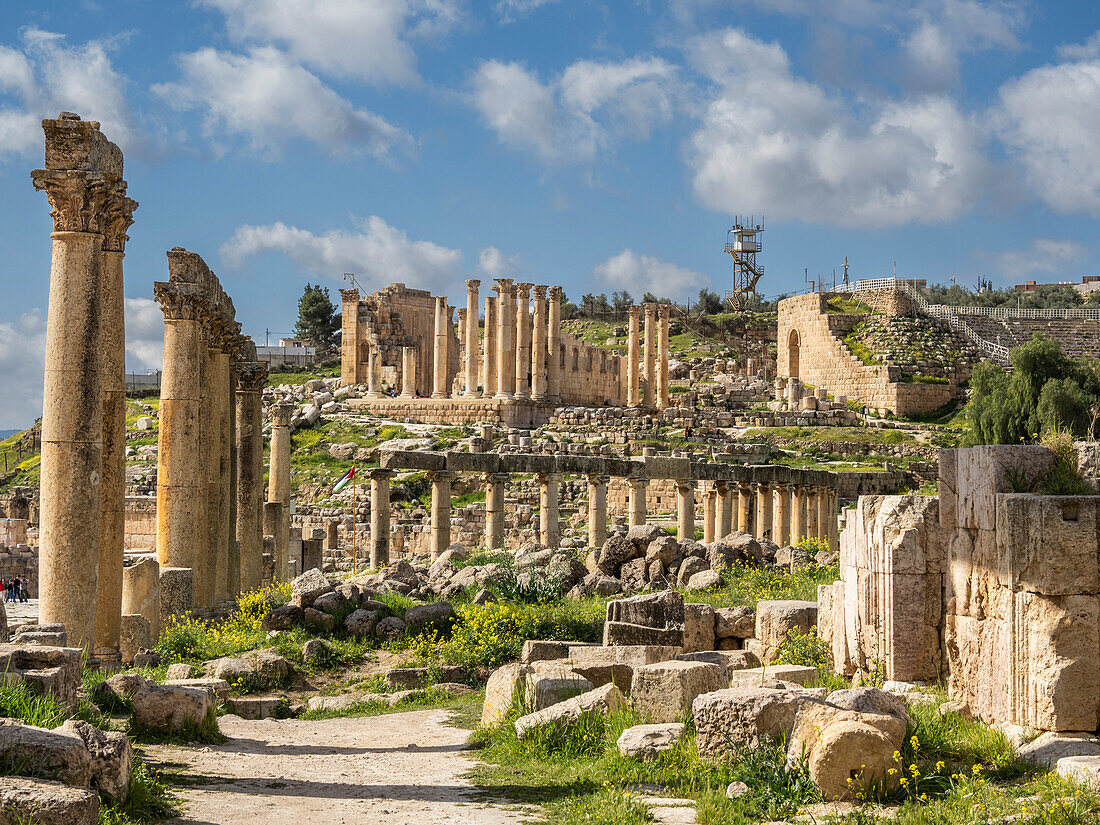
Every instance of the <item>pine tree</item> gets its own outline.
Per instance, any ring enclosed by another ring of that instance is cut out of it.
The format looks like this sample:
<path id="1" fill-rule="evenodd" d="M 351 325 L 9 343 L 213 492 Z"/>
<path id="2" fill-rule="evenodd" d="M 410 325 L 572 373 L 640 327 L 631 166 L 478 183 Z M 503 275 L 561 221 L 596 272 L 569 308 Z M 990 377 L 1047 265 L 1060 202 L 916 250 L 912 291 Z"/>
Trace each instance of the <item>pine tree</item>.
<path id="1" fill-rule="evenodd" d="M 298 301 L 299 316 L 295 331 L 298 337 L 305 339 L 322 351 L 334 346 L 341 324 L 339 315 L 330 298 L 328 287 L 306 284 L 302 297 Z"/>

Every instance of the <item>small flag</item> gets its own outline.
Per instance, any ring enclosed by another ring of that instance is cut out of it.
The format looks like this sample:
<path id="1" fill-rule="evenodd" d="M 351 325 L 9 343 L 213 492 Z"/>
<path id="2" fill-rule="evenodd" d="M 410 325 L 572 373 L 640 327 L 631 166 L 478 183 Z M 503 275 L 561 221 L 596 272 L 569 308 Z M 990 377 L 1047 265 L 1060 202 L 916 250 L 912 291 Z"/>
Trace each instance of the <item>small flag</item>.
<path id="1" fill-rule="evenodd" d="M 348 472 L 337 481 L 332 490 L 333 493 L 338 493 L 353 479 L 355 472 L 354 465 Z"/>

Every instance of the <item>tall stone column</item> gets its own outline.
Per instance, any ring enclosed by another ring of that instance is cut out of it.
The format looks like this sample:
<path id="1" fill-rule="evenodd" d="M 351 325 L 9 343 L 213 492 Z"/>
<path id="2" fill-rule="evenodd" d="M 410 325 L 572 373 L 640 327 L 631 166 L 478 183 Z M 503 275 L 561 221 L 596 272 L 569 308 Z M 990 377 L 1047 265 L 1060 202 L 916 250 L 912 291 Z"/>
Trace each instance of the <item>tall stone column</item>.
<path id="1" fill-rule="evenodd" d="M 826 487 L 819 487 L 817 498 L 817 525 L 816 537 L 821 540 L 827 543 L 828 539 L 829 523 L 832 517 L 831 504 L 831 490 Z"/>
<path id="2" fill-rule="evenodd" d="M 440 399 L 449 397 L 449 390 L 447 378 L 449 350 L 450 311 L 445 297 L 435 297 L 435 317 L 433 363 L 433 391 L 431 395 L 432 399 Z"/>
<path id="3" fill-rule="evenodd" d="M 262 583 L 263 523 L 263 424 L 262 391 L 267 375 L 267 366 L 260 362 L 238 362 L 236 369 L 236 442 L 237 478 L 236 539 L 240 544 L 239 574 L 240 590 L 245 593 L 259 588 Z"/>
<path id="4" fill-rule="evenodd" d="M 366 398 L 378 399 L 382 397 L 382 386 L 381 355 L 376 346 L 372 342 L 369 346 L 368 358 L 367 381 L 367 387 Z"/>
<path id="5" fill-rule="evenodd" d="M 212 366 L 210 390 L 212 422 L 212 432 L 217 440 L 211 445 L 214 449 L 214 471 L 209 513 L 217 515 L 212 534 L 212 548 L 210 556 L 211 583 L 210 604 L 220 604 L 228 600 L 228 541 L 233 528 L 230 522 L 230 467 L 232 436 L 232 410 L 230 404 L 230 388 L 231 384 L 230 355 L 226 350 L 228 339 L 233 333 L 223 322 L 211 342 L 210 361 Z"/>
<path id="6" fill-rule="evenodd" d="M 464 396 L 473 398 L 480 397 L 478 368 L 480 339 L 478 322 L 479 314 L 479 292 L 480 280 L 473 279 L 466 280 L 467 294 L 465 341 L 465 374 L 466 386 Z"/>
<path id="7" fill-rule="evenodd" d="M 531 372 L 531 336 L 530 291 L 532 284 L 526 283 L 516 284 L 517 309 L 516 307 L 517 337 L 515 368 L 515 397 L 519 400 L 530 400 Z"/>
<path id="8" fill-rule="evenodd" d="M 729 481 L 715 481 L 715 487 L 717 502 L 716 526 L 714 540 L 718 541 L 730 535 L 733 529 L 733 500 L 735 493 L 730 487 Z"/>
<path id="9" fill-rule="evenodd" d="M 794 484 L 791 488 L 791 526 L 790 545 L 797 545 L 805 536 L 805 488 L 800 484 Z"/>
<path id="10" fill-rule="evenodd" d="M 746 533 L 750 533 L 752 529 L 752 524 L 750 519 L 751 489 L 748 483 L 739 482 L 737 486 L 737 528 L 739 532 Z"/>
<path id="11" fill-rule="evenodd" d="M 47 325 L 41 459 L 40 520 L 40 622 L 65 624 L 70 644 L 93 651 L 96 631 L 103 431 L 103 401 L 100 356 L 102 305 L 102 259 L 104 211 L 110 177 L 100 172 L 71 170 L 55 167 L 83 160 L 51 157 L 56 152 L 65 152 L 65 141 L 75 139 L 86 156 L 105 143 L 118 153 L 115 176 L 122 176 L 121 153 L 98 132 L 98 123 L 63 120 L 45 121 L 47 169 L 31 173 L 35 188 L 45 190 L 53 211 L 54 225 Z"/>
<path id="12" fill-rule="evenodd" d="M 430 475 L 432 487 L 431 492 L 431 541 L 430 546 L 431 560 L 435 561 L 451 545 L 451 482 L 455 474 L 451 471 L 432 471 Z"/>
<path id="13" fill-rule="evenodd" d="M 587 479 L 588 483 L 588 539 L 590 548 L 601 548 L 607 539 L 607 486 L 610 478 L 605 475 L 589 475 Z"/>
<path id="14" fill-rule="evenodd" d="M 207 434 L 202 425 L 201 407 L 203 403 L 202 370 L 207 355 L 200 320 L 205 312 L 205 293 L 199 284 L 170 282 L 154 283 L 154 295 L 163 310 L 165 329 L 159 415 L 157 486 L 157 556 L 161 568 L 188 568 L 194 574 L 200 549 L 206 546 L 208 534 L 205 451 L 203 445 Z M 168 252 L 170 269 L 177 252 Z"/>
<path id="15" fill-rule="evenodd" d="M 359 354 L 359 293 L 357 289 L 339 289 L 342 301 L 341 310 L 341 381 L 343 385 L 350 385 L 360 383 L 360 378 L 358 370 Z"/>
<path id="16" fill-rule="evenodd" d="M 531 359 L 532 399 L 539 402 L 547 401 L 548 395 L 547 364 L 548 363 L 546 286 L 536 284 L 533 288 L 534 311 L 531 344 Z"/>
<path id="17" fill-rule="evenodd" d="M 805 489 L 806 506 L 805 525 L 805 536 L 808 538 L 817 538 L 819 522 L 818 520 L 819 490 L 816 486 L 810 486 Z"/>
<path id="18" fill-rule="evenodd" d="M 647 520 L 646 507 L 646 494 L 649 478 L 632 476 L 627 479 L 630 488 L 629 499 L 629 512 L 628 525 L 632 527 L 645 525 Z"/>
<path id="19" fill-rule="evenodd" d="M 830 551 L 835 553 L 839 551 L 838 510 L 838 499 L 836 491 L 832 490 L 829 495 L 828 543 Z"/>
<path id="20" fill-rule="evenodd" d="M 498 292 L 497 306 L 498 324 L 497 353 L 497 387 L 496 398 L 503 400 L 510 400 L 514 391 L 515 381 L 514 371 L 515 367 L 515 290 L 510 279 L 499 279 L 496 288 Z"/>
<path id="21" fill-rule="evenodd" d="M 486 526 L 486 545 L 488 549 L 498 549 L 504 547 L 504 523 L 505 483 L 509 478 L 508 474 L 502 473 L 486 474 L 486 502 L 485 506 Z"/>
<path id="22" fill-rule="evenodd" d="M 406 399 L 411 399 L 415 397 L 416 393 L 416 377 L 417 355 L 416 347 L 410 346 L 406 346 L 402 348 L 402 387 L 401 398 Z"/>
<path id="23" fill-rule="evenodd" d="M 124 293 L 123 262 L 127 228 L 132 224 L 136 202 L 125 196 L 125 182 L 111 188 L 106 210 L 102 256 L 101 332 L 100 341 L 103 402 L 103 446 L 101 483 L 100 532 L 95 643 L 95 654 L 101 661 L 117 659 L 119 649 L 123 582 L 123 562 L 125 543 L 125 455 L 126 443 Z"/>
<path id="24" fill-rule="evenodd" d="M 557 549 L 559 545 L 559 487 L 562 475 L 555 473 L 537 474 L 536 478 L 540 487 L 540 543 L 551 549 Z"/>
<path id="25" fill-rule="evenodd" d="M 656 364 L 656 305 L 651 303 L 644 304 L 645 326 L 644 361 L 644 387 L 642 405 L 651 409 L 655 404 Z"/>
<path id="26" fill-rule="evenodd" d="M 787 546 L 790 542 L 790 484 L 780 483 L 775 486 L 772 538 L 780 547 Z"/>
<path id="27" fill-rule="evenodd" d="M 670 356 L 669 329 L 671 307 L 667 304 L 659 304 L 658 309 L 658 322 L 657 337 L 658 361 L 656 370 L 657 380 L 657 396 L 656 401 L 659 409 L 664 409 L 670 406 L 669 361 Z"/>
<path id="28" fill-rule="evenodd" d="M 486 297 L 485 306 L 485 332 L 484 351 L 482 359 L 483 367 L 483 393 L 485 397 L 490 398 L 496 394 L 498 387 L 497 371 L 498 363 L 498 357 L 497 353 L 499 336 L 497 307 L 499 301 L 494 297 Z"/>
<path id="29" fill-rule="evenodd" d="M 281 503 L 281 516 L 275 535 L 275 580 L 283 580 L 287 577 L 288 564 L 290 513 L 290 460 L 291 444 L 290 423 L 292 408 L 289 404 L 277 404 L 274 408 L 274 416 L 270 440 L 270 459 L 268 501 Z"/>
<path id="30" fill-rule="evenodd" d="M 716 502 L 717 494 L 713 483 L 705 490 L 704 497 L 704 532 L 703 543 L 709 544 L 715 541 L 716 525 Z"/>
<path id="31" fill-rule="evenodd" d="M 767 482 L 754 484 L 756 499 L 756 538 L 772 538 L 773 502 L 773 496 L 772 485 Z"/>
<path id="32" fill-rule="evenodd" d="M 371 567 L 376 569 L 385 566 L 389 563 L 390 549 L 390 480 L 394 474 L 392 470 L 380 469 L 369 470 L 371 494 L 370 559 Z"/>
<path id="33" fill-rule="evenodd" d="M 547 392 L 552 402 L 560 402 L 562 397 L 561 388 L 561 370 L 560 361 L 561 333 L 560 329 L 562 290 L 561 286 L 550 286 L 548 290 L 549 301 L 548 312 L 547 347 L 548 364 L 547 383 Z"/>
<path id="34" fill-rule="evenodd" d="M 695 484 L 694 480 L 676 480 L 677 504 L 677 541 L 695 540 L 695 503 L 694 498 Z"/>
<path id="35" fill-rule="evenodd" d="M 628 351 L 626 400 L 627 406 L 636 407 L 640 405 L 641 401 L 639 393 L 639 365 L 641 356 L 639 339 L 640 331 L 640 318 L 641 308 L 637 306 L 631 306 L 628 311 Z"/>

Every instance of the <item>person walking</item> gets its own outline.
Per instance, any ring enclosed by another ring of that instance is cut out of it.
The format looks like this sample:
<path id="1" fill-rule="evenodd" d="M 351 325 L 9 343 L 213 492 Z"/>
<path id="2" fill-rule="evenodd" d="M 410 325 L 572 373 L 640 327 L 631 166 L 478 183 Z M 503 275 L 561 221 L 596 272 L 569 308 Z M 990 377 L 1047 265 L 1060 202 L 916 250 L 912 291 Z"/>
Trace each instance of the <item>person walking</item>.
<path id="1" fill-rule="evenodd" d="M 20 584 L 20 601 L 26 604 L 29 600 L 29 582 L 26 576 L 22 576 Z"/>

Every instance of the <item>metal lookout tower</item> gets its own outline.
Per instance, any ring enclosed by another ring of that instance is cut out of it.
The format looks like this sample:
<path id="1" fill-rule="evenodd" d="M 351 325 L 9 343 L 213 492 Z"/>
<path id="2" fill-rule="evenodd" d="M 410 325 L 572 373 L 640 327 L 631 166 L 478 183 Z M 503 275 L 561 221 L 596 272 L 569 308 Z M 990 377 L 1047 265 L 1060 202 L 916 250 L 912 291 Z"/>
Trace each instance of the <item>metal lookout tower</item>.
<path id="1" fill-rule="evenodd" d="M 764 267 L 757 265 L 756 257 L 762 246 L 757 237 L 763 230 L 762 224 L 756 224 L 753 218 L 746 222 L 739 215 L 727 235 L 725 250 L 733 259 L 733 289 L 726 291 L 725 298 L 734 310 L 745 309 L 749 296 L 757 296 L 756 286 L 764 273 Z"/>

